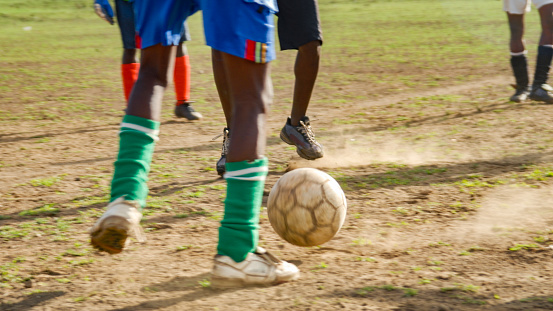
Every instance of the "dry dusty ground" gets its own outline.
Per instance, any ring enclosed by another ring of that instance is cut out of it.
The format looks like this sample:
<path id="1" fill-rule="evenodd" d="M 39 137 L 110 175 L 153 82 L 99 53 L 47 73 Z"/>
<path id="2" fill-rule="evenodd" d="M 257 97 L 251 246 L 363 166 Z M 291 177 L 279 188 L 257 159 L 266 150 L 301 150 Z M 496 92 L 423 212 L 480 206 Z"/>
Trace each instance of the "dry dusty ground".
<path id="1" fill-rule="evenodd" d="M 206 105 L 197 105 L 207 118 L 194 124 L 171 117 L 171 90 L 166 98 L 162 133 L 153 161 L 150 186 L 151 196 L 143 225 L 149 240 L 144 244 L 133 243 L 122 255 L 109 256 L 91 249 L 86 232 L 105 206 L 114 158 L 116 154 L 118 123 L 122 115 L 120 106 L 103 107 L 85 102 L 91 111 L 65 109 L 61 93 L 50 104 L 63 119 L 41 114 L 42 109 L 28 111 L 37 117 L 0 124 L 0 265 L 0 310 L 445 310 L 553 310 L 553 250 L 549 247 L 553 232 L 553 211 L 550 206 L 553 184 L 552 107 L 532 102 L 508 103 L 510 77 L 505 69 L 487 69 L 476 81 L 420 90 L 391 90 L 357 81 L 336 91 L 318 87 L 310 113 L 318 139 L 325 145 L 326 157 L 314 162 L 303 161 L 277 137 L 290 104 L 278 100 L 290 97 L 291 88 L 278 88 L 269 124 L 268 153 L 271 165 L 265 193 L 287 169 L 306 166 L 317 167 L 331 174 L 341 183 L 350 205 L 344 229 L 331 241 L 319 247 L 299 248 L 282 241 L 273 231 L 263 210 L 261 226 L 261 245 L 299 266 L 303 274 L 299 281 L 273 287 L 224 290 L 213 290 L 209 284 L 209 273 L 216 244 L 217 228 L 222 212 L 225 183 L 213 172 L 221 141 L 211 141 L 223 128 L 223 119 L 212 87 Z M 101 96 L 121 97 L 117 87 Z M 3 111 L 17 111 L 17 106 L 4 104 Z"/>

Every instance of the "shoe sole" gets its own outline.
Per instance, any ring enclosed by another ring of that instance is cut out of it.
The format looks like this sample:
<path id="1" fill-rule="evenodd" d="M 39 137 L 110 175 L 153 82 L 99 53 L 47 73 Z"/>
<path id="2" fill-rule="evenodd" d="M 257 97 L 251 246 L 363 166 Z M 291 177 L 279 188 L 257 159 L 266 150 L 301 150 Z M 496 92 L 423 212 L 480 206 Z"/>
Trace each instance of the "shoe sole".
<path id="1" fill-rule="evenodd" d="M 530 97 L 531 100 L 541 102 L 545 104 L 553 104 L 553 98 L 552 100 L 548 100 L 538 99 L 532 98 Z"/>
<path id="2" fill-rule="evenodd" d="M 231 288 L 240 287 L 262 287 L 273 286 L 297 280 L 299 280 L 300 274 L 298 273 L 285 280 L 280 280 L 269 283 L 264 284 L 260 283 L 245 283 L 243 279 L 231 279 L 211 276 L 211 287 L 219 289 Z"/>
<path id="3" fill-rule="evenodd" d="M 111 254 L 116 254 L 121 253 L 125 246 L 128 236 L 128 226 L 121 224 L 121 220 L 122 221 L 126 222 L 126 220 L 120 217 L 114 216 L 105 219 L 101 226 L 102 228 L 101 230 L 91 235 L 91 243 L 93 247 L 101 251 L 105 251 Z"/>
<path id="4" fill-rule="evenodd" d="M 320 156 L 316 157 L 313 157 L 309 156 L 303 152 L 304 151 L 296 146 L 296 150 L 298 155 L 304 159 L 309 160 L 314 160 L 320 158 L 322 158 L 324 154 Z M 282 130 L 280 133 L 280 136 L 281 140 L 290 145 L 295 145 L 283 132 Z"/>
<path id="5" fill-rule="evenodd" d="M 190 121 L 200 120 L 202 118 L 198 117 L 191 117 L 190 119 L 190 117 L 175 115 L 178 118 L 184 118 Z"/>

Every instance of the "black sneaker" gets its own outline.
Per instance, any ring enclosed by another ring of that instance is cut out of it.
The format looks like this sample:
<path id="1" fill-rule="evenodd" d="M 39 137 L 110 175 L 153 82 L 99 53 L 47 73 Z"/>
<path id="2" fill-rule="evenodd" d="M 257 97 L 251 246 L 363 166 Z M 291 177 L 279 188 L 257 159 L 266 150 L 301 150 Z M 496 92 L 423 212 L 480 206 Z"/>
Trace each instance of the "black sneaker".
<path id="1" fill-rule="evenodd" d="M 533 86 L 529 96 L 529 98 L 535 101 L 540 101 L 545 103 L 546 104 L 553 104 L 553 87 L 550 86 L 546 84 L 536 86 L 536 85 Z"/>
<path id="2" fill-rule="evenodd" d="M 230 131 L 228 128 L 224 128 L 223 133 L 213 138 L 212 140 L 214 140 L 220 137 L 221 136 L 223 136 L 223 141 L 221 155 L 220 159 L 218 160 L 216 164 L 216 168 L 218 175 L 223 176 L 226 170 L 225 163 L 226 165 L 226 156 L 228 152 L 230 141 Z"/>
<path id="3" fill-rule="evenodd" d="M 314 160 L 323 157 L 324 154 L 322 145 L 315 140 L 315 135 L 312 130 L 310 124 L 309 117 L 305 116 L 300 119 L 300 125 L 296 127 L 290 124 L 292 119 L 288 118 L 286 124 L 281 130 L 280 137 L 283 141 L 290 145 L 295 145 L 297 148 L 297 153 L 303 158 L 309 160 Z"/>
<path id="4" fill-rule="evenodd" d="M 519 103 L 524 101 L 527 99 L 530 92 L 528 91 L 528 87 L 522 87 L 515 85 L 511 85 L 516 89 L 515 94 L 510 97 L 510 101 Z"/>
<path id="5" fill-rule="evenodd" d="M 175 106 L 175 116 L 181 118 L 185 118 L 189 120 L 198 120 L 202 118 L 202 115 L 198 112 L 195 111 L 192 106 L 191 107 L 189 103 L 185 103 L 180 105 Z"/>

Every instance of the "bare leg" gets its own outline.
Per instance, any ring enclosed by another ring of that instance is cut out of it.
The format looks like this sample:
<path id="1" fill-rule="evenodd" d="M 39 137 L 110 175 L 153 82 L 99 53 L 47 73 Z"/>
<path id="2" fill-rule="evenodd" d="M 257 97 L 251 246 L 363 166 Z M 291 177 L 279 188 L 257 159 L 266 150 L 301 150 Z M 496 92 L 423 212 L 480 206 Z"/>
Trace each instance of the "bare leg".
<path id="1" fill-rule="evenodd" d="M 141 66 L 138 79 L 131 93 L 127 110 L 127 114 L 156 121 L 160 121 L 161 107 L 161 103 L 164 91 L 172 74 L 176 50 L 176 46 L 163 46 L 159 44 L 142 50 L 141 57 Z"/>
<path id="2" fill-rule="evenodd" d="M 540 40 L 539 45 L 543 46 L 544 45 L 553 45 L 553 4 L 548 4 L 540 7 L 539 11 L 541 22 L 542 32 Z"/>
<path id="3" fill-rule="evenodd" d="M 523 40 L 524 28 L 524 15 L 520 14 L 513 14 L 507 13 L 510 30 L 510 51 L 513 53 L 520 53 L 525 51 L 525 45 Z"/>
<path id="4" fill-rule="evenodd" d="M 138 62 L 136 58 L 136 49 L 124 49 L 123 51 L 122 60 L 122 64 L 127 64 L 136 63 Z"/>
<path id="5" fill-rule="evenodd" d="M 270 76 L 270 68 L 268 63 L 264 64 L 255 63 L 251 61 L 225 53 L 221 52 L 226 75 L 226 83 L 230 97 L 230 101 L 232 108 L 232 115 L 230 124 L 233 137 L 240 137 L 240 139 L 232 139 L 227 157 L 227 162 L 251 161 L 262 158 L 265 152 L 266 140 L 266 136 L 265 123 L 268 106 L 272 101 L 273 92 Z"/>
<path id="6" fill-rule="evenodd" d="M 229 87 L 226 70 L 223 58 L 223 52 L 216 50 L 212 49 L 212 62 L 214 77 L 215 82 L 222 106 L 225 116 L 228 129 L 231 125 L 232 115 L 232 106 L 230 98 Z"/>
<path id="7" fill-rule="evenodd" d="M 294 70 L 296 79 L 295 80 L 293 103 L 291 114 L 291 124 L 294 126 L 299 126 L 299 122 L 302 117 L 305 116 L 309 104 L 316 79 L 318 73 L 321 49 L 321 42 L 317 40 L 316 41 L 312 41 L 299 47 Z"/>

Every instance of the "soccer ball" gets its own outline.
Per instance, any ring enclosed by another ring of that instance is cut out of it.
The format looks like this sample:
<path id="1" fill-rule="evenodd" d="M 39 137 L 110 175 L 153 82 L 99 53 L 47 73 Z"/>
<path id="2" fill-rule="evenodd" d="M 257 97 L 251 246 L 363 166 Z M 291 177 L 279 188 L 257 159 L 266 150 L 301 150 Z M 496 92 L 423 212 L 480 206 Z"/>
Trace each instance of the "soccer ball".
<path id="1" fill-rule="evenodd" d="M 290 243 L 299 246 L 314 246 L 323 244 L 333 238 L 342 226 L 345 220 L 347 205 L 344 193 L 336 180 L 322 171 L 312 168 L 299 168 L 285 174 L 280 178 L 270 191 L 267 206 L 270 223 L 279 236 Z"/>

